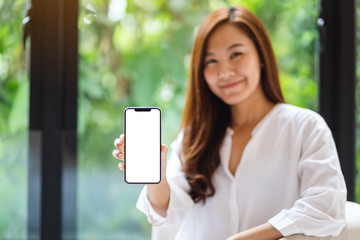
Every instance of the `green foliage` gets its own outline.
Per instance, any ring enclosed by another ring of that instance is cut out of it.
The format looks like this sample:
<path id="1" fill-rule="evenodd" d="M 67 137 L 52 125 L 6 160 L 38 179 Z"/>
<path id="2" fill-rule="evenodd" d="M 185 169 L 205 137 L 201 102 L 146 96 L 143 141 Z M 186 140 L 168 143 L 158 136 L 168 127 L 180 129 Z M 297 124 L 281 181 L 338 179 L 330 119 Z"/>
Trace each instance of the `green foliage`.
<path id="1" fill-rule="evenodd" d="M 26 75 L 25 54 L 22 44 L 22 18 L 25 12 L 26 1 L 22 0 L 12 1 L 0 0 L 0 239 L 26 239 L 27 173 L 27 152 L 28 140 L 27 136 L 28 120 L 28 106 L 29 86 Z"/>
<path id="2" fill-rule="evenodd" d="M 113 21 L 108 13 L 111 2 L 91 1 L 83 2 L 80 17 L 80 97 L 79 126 L 80 168 L 83 174 L 79 178 L 79 206 L 80 210 L 79 227 L 79 235 L 85 237 L 88 231 L 94 231 L 105 236 L 116 232 L 126 224 L 121 217 L 126 216 L 128 228 L 139 228 L 139 223 L 144 226 L 148 226 L 145 216 L 134 209 L 139 190 L 120 190 L 122 179 L 114 182 L 110 177 L 116 169 L 117 163 L 112 160 L 110 154 L 113 148 L 112 142 L 122 131 L 122 116 L 125 106 L 159 106 L 163 111 L 163 142 L 169 145 L 176 136 L 183 107 L 186 88 L 190 55 L 195 29 L 211 10 L 234 3 L 239 1 L 147 1 L 135 0 L 127 2 L 126 12 L 119 9 L 123 14 L 117 21 Z M 316 26 L 317 2 L 301 1 L 292 2 L 274 1 L 270 4 L 263 1 L 241 1 L 259 16 L 266 26 L 273 41 L 281 72 L 281 84 L 288 102 L 300 106 L 317 109 L 317 86 L 315 72 L 315 52 L 317 36 Z M 100 178 L 93 180 L 99 175 L 109 178 L 109 182 L 103 185 L 113 189 L 119 204 L 112 203 L 112 197 L 108 190 L 95 196 L 89 190 L 90 183 L 101 182 Z M 110 209 L 98 211 L 106 201 Z M 144 237 L 149 235 L 149 229 L 145 228 Z M 103 143 L 99 145 L 99 139 L 103 139 Z M 100 218 L 90 218 L 94 214 Z M 108 171 L 107 176 L 100 173 Z M 107 196 L 107 199 L 95 200 Z M 111 225 L 113 229 L 104 228 Z M 88 177 L 91 171 L 92 177 Z"/>

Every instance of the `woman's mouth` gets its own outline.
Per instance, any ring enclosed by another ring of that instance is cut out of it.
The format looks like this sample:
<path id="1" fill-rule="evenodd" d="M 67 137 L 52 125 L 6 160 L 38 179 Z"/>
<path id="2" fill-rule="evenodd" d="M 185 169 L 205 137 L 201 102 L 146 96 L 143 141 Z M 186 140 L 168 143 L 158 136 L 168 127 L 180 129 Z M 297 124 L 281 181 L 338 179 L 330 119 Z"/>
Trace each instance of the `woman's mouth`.
<path id="1" fill-rule="evenodd" d="M 239 84 L 245 80 L 239 80 L 237 81 L 236 81 L 224 84 L 225 85 L 220 85 L 220 87 L 225 89 L 233 87 Z"/>

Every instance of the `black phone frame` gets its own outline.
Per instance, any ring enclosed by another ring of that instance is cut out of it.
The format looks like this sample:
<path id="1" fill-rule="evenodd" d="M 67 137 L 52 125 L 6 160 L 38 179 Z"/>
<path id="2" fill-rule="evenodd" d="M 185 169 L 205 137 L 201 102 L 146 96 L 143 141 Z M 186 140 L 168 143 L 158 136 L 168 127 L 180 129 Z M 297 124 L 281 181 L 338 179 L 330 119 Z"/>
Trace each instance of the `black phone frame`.
<path id="1" fill-rule="evenodd" d="M 128 107 L 124 109 L 124 134 L 125 139 L 124 142 L 124 181 L 128 184 L 158 184 L 161 182 L 162 178 L 162 167 L 161 169 L 162 163 L 161 151 L 162 133 L 162 112 L 160 108 L 158 107 Z M 160 165 L 159 163 L 160 171 L 160 177 L 158 182 L 128 182 L 126 179 L 126 111 L 133 109 L 137 112 L 149 112 L 153 110 L 159 110 L 160 118 L 160 122 L 159 120 L 160 126 L 160 141 L 159 145 L 160 157 Z"/>

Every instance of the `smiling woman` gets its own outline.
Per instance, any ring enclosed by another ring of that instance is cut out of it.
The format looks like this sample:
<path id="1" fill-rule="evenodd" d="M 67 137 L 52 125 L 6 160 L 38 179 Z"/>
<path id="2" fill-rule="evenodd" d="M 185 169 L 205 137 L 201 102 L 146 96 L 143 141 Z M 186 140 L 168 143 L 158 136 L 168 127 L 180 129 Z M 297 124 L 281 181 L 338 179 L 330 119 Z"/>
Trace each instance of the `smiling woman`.
<path id="1" fill-rule="evenodd" d="M 174 239 L 276 239 L 297 234 L 302 234 L 323 237 L 339 235 L 345 225 L 346 187 L 332 133 L 323 118 L 313 111 L 285 103 L 280 86 L 277 66 L 270 40 L 262 23 L 253 13 L 242 7 L 224 7 L 210 13 L 201 24 L 195 38 L 192 54 L 186 99 L 179 135 L 172 145 L 172 153 L 167 165 L 167 151 L 162 151 L 163 170 L 166 174 L 159 185 L 146 185 L 140 194 L 136 207 L 146 214 L 148 221 L 155 226 L 177 223 L 181 225 Z M 123 139 L 116 139 L 114 157 L 123 160 Z"/>
<path id="2" fill-rule="evenodd" d="M 231 24 L 223 24 L 215 29 L 210 38 L 207 45 L 207 51 L 205 55 L 204 74 L 204 78 L 212 92 L 218 97 L 226 103 L 230 105 L 235 105 L 238 103 L 247 99 L 257 92 L 263 93 L 260 85 L 261 61 L 254 43 L 243 30 Z"/>

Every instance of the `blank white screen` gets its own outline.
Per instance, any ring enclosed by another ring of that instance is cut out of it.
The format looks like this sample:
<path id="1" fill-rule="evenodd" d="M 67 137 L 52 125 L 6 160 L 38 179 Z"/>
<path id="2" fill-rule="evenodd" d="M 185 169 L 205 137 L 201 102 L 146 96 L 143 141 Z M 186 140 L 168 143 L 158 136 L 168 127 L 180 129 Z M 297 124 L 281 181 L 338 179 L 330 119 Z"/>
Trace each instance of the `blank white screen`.
<path id="1" fill-rule="evenodd" d="M 160 182 L 161 154 L 160 156 L 161 148 L 161 136 L 160 121 L 161 115 L 159 109 L 151 109 L 151 111 L 135 111 L 135 109 L 127 109 L 125 115 L 125 181 L 129 183 L 156 183 Z"/>

